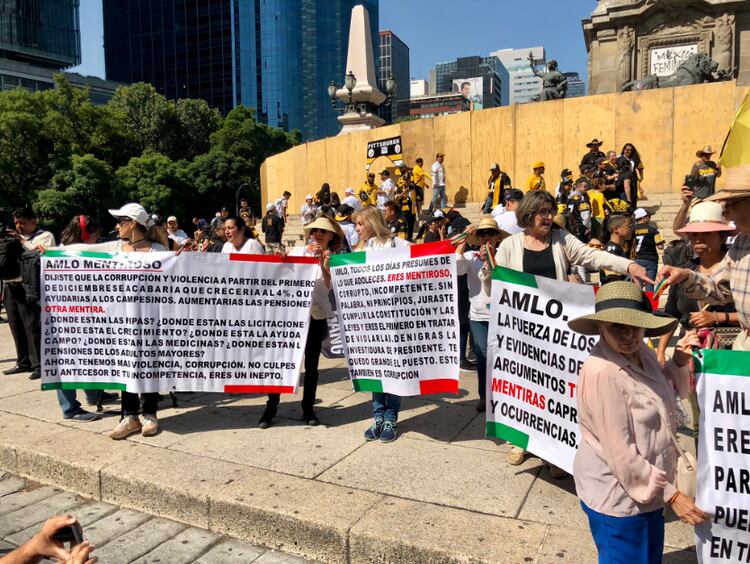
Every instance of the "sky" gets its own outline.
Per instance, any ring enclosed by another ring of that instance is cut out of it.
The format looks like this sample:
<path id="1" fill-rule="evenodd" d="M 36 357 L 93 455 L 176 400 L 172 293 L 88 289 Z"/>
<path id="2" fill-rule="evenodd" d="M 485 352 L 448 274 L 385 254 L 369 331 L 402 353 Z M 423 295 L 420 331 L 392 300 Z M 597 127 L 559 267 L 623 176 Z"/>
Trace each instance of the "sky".
<path id="1" fill-rule="evenodd" d="M 595 0 L 380 0 L 380 30 L 389 29 L 410 47 L 410 73 L 413 78 L 428 79 L 429 71 L 436 63 L 448 61 L 462 56 L 485 55 L 494 50 L 542 45 L 546 48 L 547 59 L 557 59 L 562 72 L 576 71 L 586 81 L 587 57 L 580 20 L 589 16 L 596 6 Z M 80 0 L 80 16 L 82 51 L 82 65 L 70 70 L 86 75 L 105 77 L 104 62 L 101 0 Z"/>

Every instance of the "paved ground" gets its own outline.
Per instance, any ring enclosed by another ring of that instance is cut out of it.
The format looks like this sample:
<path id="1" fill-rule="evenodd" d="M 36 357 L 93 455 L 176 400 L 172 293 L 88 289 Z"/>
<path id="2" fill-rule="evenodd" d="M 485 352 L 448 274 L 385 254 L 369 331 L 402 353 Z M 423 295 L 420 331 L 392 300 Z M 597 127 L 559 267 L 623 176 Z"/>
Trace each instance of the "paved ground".
<path id="1" fill-rule="evenodd" d="M 484 418 L 474 410 L 477 398 L 475 373 L 464 373 L 459 396 L 404 399 L 397 441 L 391 444 L 366 443 L 361 435 L 370 422 L 369 394 L 353 393 L 341 361 L 326 361 L 318 394 L 321 427 L 303 427 L 298 399 L 289 397 L 281 404 L 277 424 L 267 431 L 256 428 L 266 398 L 215 394 L 180 395 L 180 406 L 161 410 L 162 432 L 156 437 L 113 442 L 104 435 L 117 423 L 115 409 L 110 407 L 104 420 L 88 424 L 62 421 L 54 393 L 41 391 L 23 375 L 0 378 L 0 468 L 92 498 L 317 560 L 332 562 L 514 562 L 524 563 L 595 562 L 595 552 L 585 519 L 574 495 L 572 478 L 556 482 L 534 457 L 517 468 L 505 464 L 506 445 L 484 438 Z M 693 530 L 671 517 L 667 526 L 665 563 L 695 562 Z M 13 355 L 7 326 L 0 324 L 0 370 L 11 365 Z"/>
<path id="2" fill-rule="evenodd" d="M 260 564 L 302 564 L 309 561 L 299 557 L 271 550 L 166 519 L 154 517 L 142 512 L 122 508 L 104 502 L 89 500 L 57 488 L 32 483 L 5 473 L 0 473 L 0 557 L 26 541 L 37 532 L 45 519 L 53 514 L 70 514 L 78 517 L 84 531 L 84 537 L 97 546 L 94 553 L 102 564 L 144 564 L 148 563 L 175 564 L 242 564 L 252 562 Z"/>

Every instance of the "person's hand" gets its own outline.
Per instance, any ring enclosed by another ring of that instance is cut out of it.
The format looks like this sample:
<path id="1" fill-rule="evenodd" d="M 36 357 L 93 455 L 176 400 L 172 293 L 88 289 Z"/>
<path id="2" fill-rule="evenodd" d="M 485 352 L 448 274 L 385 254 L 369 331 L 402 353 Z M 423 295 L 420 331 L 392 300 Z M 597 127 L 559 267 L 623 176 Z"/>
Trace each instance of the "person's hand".
<path id="1" fill-rule="evenodd" d="M 694 329 L 690 329 L 676 344 L 673 359 L 676 365 L 681 367 L 686 365 L 689 361 L 692 355 L 693 349 L 700 349 L 700 340 L 697 333 Z"/>
<path id="2" fill-rule="evenodd" d="M 33 555 L 59 559 L 66 563 L 70 555 L 61 542 L 53 537 L 59 530 L 78 522 L 77 519 L 69 515 L 57 515 L 47 519 L 40 530 L 28 543 L 29 552 Z"/>
<path id="3" fill-rule="evenodd" d="M 83 541 L 82 543 L 73 547 L 70 552 L 70 556 L 66 559 L 58 562 L 65 564 L 93 564 L 99 561 L 98 560 L 97 556 L 91 557 L 91 553 L 96 547 L 88 541 Z"/>
<path id="4" fill-rule="evenodd" d="M 668 280 L 666 281 L 667 286 L 677 284 L 681 284 L 687 281 L 690 275 L 691 271 L 688 269 L 671 266 L 664 266 L 659 272 L 656 279 L 657 284 L 664 279 Z"/>
<path id="5" fill-rule="evenodd" d="M 683 522 L 694 526 L 699 524 L 708 519 L 708 515 L 703 510 L 696 506 L 693 499 L 678 491 L 674 499 L 671 504 L 672 509 L 679 519 Z"/>
<path id="6" fill-rule="evenodd" d="M 696 312 L 691 312 L 689 320 L 690 326 L 696 328 L 701 328 L 715 326 L 718 322 L 719 316 L 716 312 L 701 311 Z"/>
<path id="7" fill-rule="evenodd" d="M 482 245 L 479 250 L 479 254 L 480 258 L 484 263 L 488 263 L 489 262 L 489 258 L 487 250 L 487 245 Z"/>
<path id="8" fill-rule="evenodd" d="M 286 250 L 279 247 L 277 247 L 276 249 L 275 247 L 273 254 L 282 258 L 285 258 L 287 255 Z"/>
<path id="9" fill-rule="evenodd" d="M 331 251 L 327 250 L 322 252 L 320 256 L 320 262 L 321 268 L 325 271 L 330 271 L 330 263 Z"/>
<path id="10" fill-rule="evenodd" d="M 604 247 L 603 243 L 598 239 L 594 238 L 593 238 L 588 242 L 588 246 L 594 248 L 599 249 L 603 249 Z"/>
<path id="11" fill-rule="evenodd" d="M 694 189 L 690 188 L 684 185 L 681 188 L 681 198 L 684 204 L 689 204 L 693 200 L 694 196 Z"/>
<path id="12" fill-rule="evenodd" d="M 646 270 L 643 266 L 635 262 L 631 262 L 629 266 L 627 271 L 630 277 L 635 281 L 641 284 L 654 284 L 654 281 L 650 279 Z"/>

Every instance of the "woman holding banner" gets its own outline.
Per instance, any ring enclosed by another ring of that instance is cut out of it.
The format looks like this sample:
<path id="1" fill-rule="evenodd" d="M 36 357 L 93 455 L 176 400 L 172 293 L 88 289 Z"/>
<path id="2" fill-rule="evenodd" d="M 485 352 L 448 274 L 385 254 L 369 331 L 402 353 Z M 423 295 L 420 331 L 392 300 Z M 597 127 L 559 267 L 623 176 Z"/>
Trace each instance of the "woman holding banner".
<path id="1" fill-rule="evenodd" d="M 554 196 L 542 190 L 526 193 L 516 210 L 517 223 L 524 230 L 506 239 L 500 244 L 495 258 L 497 265 L 515 270 L 562 281 L 568 281 L 568 275 L 575 272 L 576 267 L 582 266 L 591 271 L 608 270 L 621 274 L 628 274 L 634 280 L 653 283 L 648 277 L 646 270 L 635 262 L 585 245 L 575 236 L 555 224 L 554 219 L 557 208 Z M 524 461 L 526 450 L 513 446 L 508 455 L 508 462 L 512 465 L 519 465 Z M 562 470 L 550 467 L 553 477 L 561 478 L 565 475 Z M 490 279 L 485 284 L 492 284 Z"/>
<path id="2" fill-rule="evenodd" d="M 153 229 L 153 221 L 142 205 L 135 203 L 129 203 L 116 210 L 109 210 L 110 214 L 115 218 L 118 237 L 116 241 L 88 245 L 84 244 L 66 246 L 66 250 L 117 252 L 153 252 L 166 251 L 165 246 L 159 241 L 159 237 Z M 132 434 L 139 432 L 144 436 L 152 436 L 158 433 L 159 426 L 157 417 L 158 403 L 158 393 L 143 393 L 143 418 L 145 422 L 141 424 L 138 415 L 140 408 L 139 394 L 123 391 L 121 397 L 121 420 L 115 429 L 109 434 L 110 438 L 117 440 L 123 439 Z"/>
<path id="3" fill-rule="evenodd" d="M 641 289 L 632 282 L 616 281 L 601 287 L 596 296 L 594 313 L 569 321 L 568 327 L 577 333 L 601 336 L 580 372 L 577 390 L 578 419 L 582 437 L 574 462 L 574 475 L 577 493 L 590 525 L 601 563 L 655 564 L 661 562 L 664 545 L 664 507 L 668 504 L 683 522 L 696 526 L 708 516 L 694 504 L 694 500 L 675 486 L 680 448 L 677 443 L 673 406 L 675 389 L 684 399 L 689 391 L 689 364 L 692 348 L 700 344 L 694 331 L 688 332 L 678 343 L 673 357 L 662 370 L 655 353 L 644 343 L 644 337 L 656 337 L 674 329 L 679 320 L 669 316 L 653 313 L 651 303 Z"/>
<path id="4" fill-rule="evenodd" d="M 355 213 L 352 217 L 359 239 L 354 251 L 361 251 L 410 246 L 411 244 L 407 240 L 395 237 L 387 226 L 382 212 L 375 207 L 367 207 Z M 401 396 L 385 393 L 373 392 L 372 405 L 373 409 L 374 423 L 365 431 L 364 436 L 367 441 L 373 441 L 379 439 L 383 442 L 393 442 L 397 436 L 397 423 L 401 400 Z"/>
<path id="5" fill-rule="evenodd" d="M 325 216 L 321 216 L 305 226 L 304 230 L 308 244 L 303 247 L 294 247 L 289 255 L 319 258 L 320 266 L 312 296 L 311 317 L 304 355 L 305 372 L 302 405 L 303 414 L 302 419 L 307 425 L 314 426 L 318 425 L 319 421 L 313 409 L 315 401 L 319 374 L 318 367 L 323 343 L 328 333 L 328 318 L 334 316 L 329 295 L 331 285 L 330 266 L 330 255 L 339 251 L 345 237 L 338 223 Z M 269 394 L 267 405 L 259 423 L 260 429 L 267 429 L 272 425 L 280 399 L 280 394 Z"/>

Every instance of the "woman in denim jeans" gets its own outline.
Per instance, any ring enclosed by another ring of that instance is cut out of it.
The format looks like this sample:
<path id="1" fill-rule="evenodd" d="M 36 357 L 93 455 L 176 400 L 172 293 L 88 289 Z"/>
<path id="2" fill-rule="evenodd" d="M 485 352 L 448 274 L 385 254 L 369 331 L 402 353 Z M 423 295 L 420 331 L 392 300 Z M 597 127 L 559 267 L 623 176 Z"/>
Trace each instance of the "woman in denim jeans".
<path id="1" fill-rule="evenodd" d="M 368 207 L 351 215 L 359 238 L 355 251 L 362 251 L 409 246 L 412 244 L 407 241 L 393 236 L 385 221 L 382 212 L 375 207 Z M 379 439 L 383 442 L 393 442 L 397 436 L 397 423 L 401 400 L 401 396 L 385 393 L 373 392 L 372 402 L 374 422 L 364 433 L 365 439 L 370 442 Z"/>

